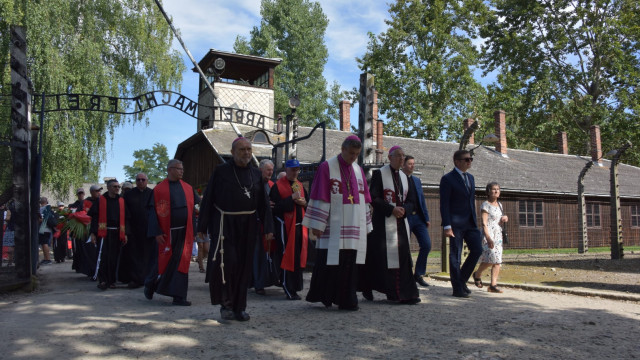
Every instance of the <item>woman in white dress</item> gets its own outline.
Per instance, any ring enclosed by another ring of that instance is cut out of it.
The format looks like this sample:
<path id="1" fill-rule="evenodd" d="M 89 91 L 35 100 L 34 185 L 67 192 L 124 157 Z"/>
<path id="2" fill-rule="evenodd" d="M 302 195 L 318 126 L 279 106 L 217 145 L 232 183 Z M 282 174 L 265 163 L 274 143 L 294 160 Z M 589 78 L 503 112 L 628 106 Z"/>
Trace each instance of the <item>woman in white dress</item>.
<path id="1" fill-rule="evenodd" d="M 491 182 L 486 187 L 488 200 L 482 203 L 481 208 L 481 213 L 483 237 L 483 252 L 480 259 L 480 266 L 473 275 L 474 281 L 477 287 L 482 288 L 483 284 L 481 278 L 484 270 L 491 268 L 491 282 L 487 292 L 502 293 L 502 290 L 497 287 L 497 281 L 502 261 L 502 241 L 503 243 L 501 223 L 507 223 L 508 217 L 502 212 L 502 206 L 498 201 L 500 194 L 500 185 L 496 182 Z"/>

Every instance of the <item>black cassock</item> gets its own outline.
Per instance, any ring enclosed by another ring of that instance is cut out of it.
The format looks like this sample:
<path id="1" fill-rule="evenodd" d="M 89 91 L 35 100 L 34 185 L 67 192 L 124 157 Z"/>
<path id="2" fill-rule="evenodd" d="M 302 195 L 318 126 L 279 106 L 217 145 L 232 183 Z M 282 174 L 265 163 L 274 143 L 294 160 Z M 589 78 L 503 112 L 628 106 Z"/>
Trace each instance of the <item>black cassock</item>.
<path id="1" fill-rule="evenodd" d="M 72 269 L 79 273 L 92 277 L 95 275 L 95 269 L 97 261 L 97 246 L 91 242 L 87 242 L 88 239 L 73 238 L 73 256 Z M 75 208 L 77 212 L 84 209 L 84 200 L 78 200 L 69 206 L 71 208 Z M 98 200 L 89 197 L 87 200 L 94 202 Z"/>
<path id="2" fill-rule="evenodd" d="M 419 298 L 419 293 L 413 276 L 412 263 L 409 241 L 409 235 L 404 224 L 406 215 L 411 214 L 415 203 L 415 194 L 412 185 L 409 188 L 406 201 L 398 201 L 397 205 L 405 208 L 405 217 L 397 220 L 399 269 L 389 269 L 387 265 L 387 253 L 386 242 L 385 219 L 392 215 L 394 206 L 386 203 L 384 199 L 382 178 L 380 170 L 373 171 L 370 188 L 373 210 L 372 216 L 373 230 L 367 237 L 367 252 L 365 265 L 360 265 L 359 273 L 359 291 L 375 290 L 386 294 L 388 300 L 397 301 L 407 301 Z M 393 173 L 396 194 L 402 194 L 402 184 L 398 175 Z"/>
<path id="3" fill-rule="evenodd" d="M 186 226 L 188 220 L 188 211 L 184 191 L 179 181 L 169 181 L 170 200 L 171 232 L 170 236 L 172 251 L 172 255 L 163 274 L 157 279 L 158 265 L 158 252 L 155 237 L 164 233 L 160 227 L 155 209 L 155 203 L 154 194 L 152 193 L 149 199 L 148 222 L 148 231 L 147 236 L 153 239 L 154 246 L 153 250 L 155 254 L 155 266 L 153 270 L 155 273 L 150 276 L 156 279 L 155 291 L 159 294 L 173 297 L 176 300 L 186 300 L 188 287 L 188 274 L 179 272 L 178 268 L 185 244 Z M 194 204 L 199 202 L 199 196 L 194 192 Z M 191 220 L 193 223 L 193 228 L 195 231 L 195 215 Z"/>
<path id="4" fill-rule="evenodd" d="M 264 234 L 263 230 L 256 244 L 253 257 L 253 276 L 252 281 L 249 286 L 257 290 L 272 286 L 281 286 L 281 279 L 280 281 L 281 271 L 280 266 L 283 250 L 281 243 L 275 239 L 266 244 L 261 240 Z M 273 217 L 265 220 L 259 219 L 261 229 L 263 229 L 263 222 L 268 221 L 275 224 Z M 267 195 L 270 191 L 268 183 L 264 185 Z"/>
<path id="5" fill-rule="evenodd" d="M 198 231 L 204 233 L 208 230 L 212 239 L 207 268 L 206 280 L 209 284 L 211 301 L 215 305 L 219 304 L 235 312 L 240 312 L 246 310 L 247 290 L 252 274 L 253 253 L 259 237 L 258 219 L 270 219 L 272 215 L 261 174 L 257 167 L 237 167 L 232 159 L 216 167 L 208 183 L 201 206 Z M 240 215 L 224 214 L 223 229 L 224 241 L 219 245 L 219 239 L 221 212 L 217 208 L 226 212 L 255 212 L 250 214 Z M 273 223 L 268 221 L 264 223 L 264 233 L 273 233 Z M 224 261 L 224 270 L 221 269 L 221 261 Z M 220 252 L 220 245 L 225 252 Z"/>
<path id="6" fill-rule="evenodd" d="M 106 211 L 107 229 L 106 237 L 102 238 L 98 238 L 99 206 L 99 201 L 95 200 L 88 214 L 92 218 L 91 225 L 91 233 L 96 234 L 96 242 L 98 253 L 97 258 L 97 278 L 99 283 L 105 283 L 108 285 L 112 285 L 116 283 L 119 263 L 120 251 L 122 244 L 120 237 L 120 216 L 119 195 L 113 198 L 107 193 L 102 195 L 107 201 Z M 128 216 L 128 212 L 125 205 L 125 227 L 127 236 L 129 231 Z M 90 243 L 84 245 L 91 245 Z"/>
<path id="7" fill-rule="evenodd" d="M 148 222 L 147 205 L 152 193 L 152 189 L 146 188 L 142 192 L 138 188 L 134 188 L 123 195 L 127 207 L 130 213 L 130 222 L 131 228 L 127 243 L 122 249 L 118 278 L 123 282 L 133 282 L 142 285 L 147 274 L 149 257 L 152 252 L 154 239 L 147 238 Z"/>

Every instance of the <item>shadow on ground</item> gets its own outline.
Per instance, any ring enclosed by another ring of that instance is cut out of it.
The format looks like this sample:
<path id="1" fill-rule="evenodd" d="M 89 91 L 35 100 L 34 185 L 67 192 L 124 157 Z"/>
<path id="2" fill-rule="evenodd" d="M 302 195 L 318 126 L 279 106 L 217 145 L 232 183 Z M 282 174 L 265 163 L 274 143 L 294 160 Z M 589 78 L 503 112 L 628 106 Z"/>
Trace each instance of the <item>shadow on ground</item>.
<path id="1" fill-rule="evenodd" d="M 34 294 L 7 295 L 0 298 L 0 335 L 4 345 L 2 359 L 161 359 L 335 359 L 444 358 L 467 359 L 560 358 L 565 359 L 606 358 L 609 350 L 616 348 L 616 358 L 635 357 L 640 350 L 637 340 L 640 336 L 640 309 L 634 304 L 566 295 L 508 290 L 503 294 L 497 295 L 474 289 L 471 300 L 452 298 L 450 286 L 443 282 L 432 281 L 434 286 L 421 290 L 422 303 L 413 306 L 389 304 L 378 292 L 374 301 L 361 301 L 359 312 L 346 312 L 301 301 L 285 301 L 281 289 L 269 288 L 265 297 L 249 292 L 249 311 L 253 319 L 245 323 L 219 321 L 218 308 L 210 305 L 206 285 L 194 266 L 190 275 L 189 299 L 195 304 L 190 307 L 171 307 L 169 298 L 157 296 L 151 301 L 144 299 L 141 290 L 118 289 L 99 292 L 93 283 L 60 266 L 41 275 L 44 286 Z M 310 278 L 305 273 L 305 288 Z"/>

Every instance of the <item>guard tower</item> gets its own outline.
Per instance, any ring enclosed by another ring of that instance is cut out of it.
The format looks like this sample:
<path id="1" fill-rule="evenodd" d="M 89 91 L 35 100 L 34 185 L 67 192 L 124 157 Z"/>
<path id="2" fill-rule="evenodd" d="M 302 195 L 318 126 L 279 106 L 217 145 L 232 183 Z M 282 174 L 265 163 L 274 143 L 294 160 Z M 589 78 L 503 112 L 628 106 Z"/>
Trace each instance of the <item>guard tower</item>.
<path id="1" fill-rule="evenodd" d="M 259 117 L 264 123 L 264 128 L 272 130 L 275 124 L 274 119 L 275 104 L 274 95 L 274 70 L 283 60 L 248 55 L 238 54 L 211 49 L 200 61 L 199 65 L 212 85 L 217 101 L 215 101 L 204 81 L 199 78 L 198 117 L 197 131 L 213 128 L 218 128 L 216 121 L 244 123 L 250 119 L 257 122 Z"/>

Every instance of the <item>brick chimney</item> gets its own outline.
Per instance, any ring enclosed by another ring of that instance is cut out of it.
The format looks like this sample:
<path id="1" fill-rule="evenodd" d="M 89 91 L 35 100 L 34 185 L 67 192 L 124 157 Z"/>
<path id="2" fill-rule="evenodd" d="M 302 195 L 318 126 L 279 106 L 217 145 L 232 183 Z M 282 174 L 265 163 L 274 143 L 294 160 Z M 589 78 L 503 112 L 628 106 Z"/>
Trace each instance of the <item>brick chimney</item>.
<path id="1" fill-rule="evenodd" d="M 383 163 L 383 152 L 384 154 L 383 145 L 383 127 L 384 125 L 382 120 L 378 121 L 373 122 L 376 126 L 375 136 L 377 140 L 376 149 L 376 163 L 380 164 Z"/>
<path id="2" fill-rule="evenodd" d="M 494 112 L 495 126 L 495 134 L 499 140 L 495 147 L 496 151 L 501 153 L 503 156 L 507 154 L 507 143 L 506 134 L 505 115 L 505 111 L 499 110 Z"/>
<path id="3" fill-rule="evenodd" d="M 563 131 L 559 132 L 558 132 L 557 136 L 558 146 L 558 150 L 560 154 L 568 155 L 568 144 L 567 133 Z"/>
<path id="4" fill-rule="evenodd" d="M 471 118 L 468 118 L 464 120 L 464 127 L 463 131 L 465 131 L 470 127 L 471 127 L 475 120 Z M 472 133 L 468 141 L 468 145 L 474 145 L 474 133 Z"/>
<path id="5" fill-rule="evenodd" d="M 592 125 L 590 128 L 590 145 L 592 161 L 595 162 L 599 165 L 601 165 L 602 152 L 601 145 L 600 127 L 597 125 Z"/>
<path id="6" fill-rule="evenodd" d="M 350 101 L 346 100 L 344 100 L 339 103 L 339 112 L 340 122 L 339 127 L 340 131 L 351 132 L 350 115 L 350 109 L 351 105 Z"/>

